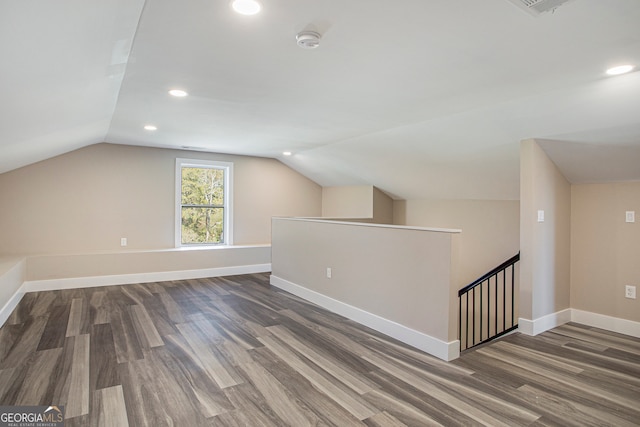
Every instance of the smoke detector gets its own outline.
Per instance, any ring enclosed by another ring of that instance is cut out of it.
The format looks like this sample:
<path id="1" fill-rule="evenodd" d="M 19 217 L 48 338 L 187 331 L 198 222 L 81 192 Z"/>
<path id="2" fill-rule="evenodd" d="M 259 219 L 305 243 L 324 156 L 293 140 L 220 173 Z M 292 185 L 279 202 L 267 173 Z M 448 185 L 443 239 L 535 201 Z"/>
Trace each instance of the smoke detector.
<path id="1" fill-rule="evenodd" d="M 548 12 L 552 12 L 560 6 L 565 3 L 572 0 L 507 0 L 511 3 L 523 10 L 534 16 L 537 16 L 543 13 Z"/>
<path id="2" fill-rule="evenodd" d="M 319 46 L 320 40 L 321 35 L 314 31 L 302 31 L 296 35 L 297 45 L 305 49 L 314 49 Z"/>

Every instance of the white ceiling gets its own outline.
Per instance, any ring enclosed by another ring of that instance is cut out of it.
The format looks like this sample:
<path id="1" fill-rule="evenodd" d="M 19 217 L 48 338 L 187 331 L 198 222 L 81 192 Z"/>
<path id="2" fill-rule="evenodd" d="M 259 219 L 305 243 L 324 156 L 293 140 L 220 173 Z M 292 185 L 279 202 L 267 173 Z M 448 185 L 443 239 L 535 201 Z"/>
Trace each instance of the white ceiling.
<path id="1" fill-rule="evenodd" d="M 227 0 L 57 0 L 53 2 L 25 0 L 0 3 L 0 70 L 6 99 L 0 105 L 0 173 L 98 142 L 177 148 L 187 146 L 206 151 L 276 157 L 322 185 L 373 184 L 397 198 L 519 199 L 519 144 L 522 139 L 536 138 L 571 182 L 640 180 L 640 71 L 612 78 L 604 75 L 605 68 L 622 63 L 640 64 L 640 0 L 571 0 L 553 12 L 533 17 L 505 0 L 263 0 L 263 13 L 250 17 L 234 14 Z M 296 45 L 295 34 L 308 28 L 322 33 L 321 47 L 305 51 Z M 178 86 L 191 94 L 181 99 L 168 96 L 167 91 Z M 149 122 L 159 127 L 154 133 L 142 129 Z M 294 156 L 282 157 L 283 150 L 293 150 Z"/>

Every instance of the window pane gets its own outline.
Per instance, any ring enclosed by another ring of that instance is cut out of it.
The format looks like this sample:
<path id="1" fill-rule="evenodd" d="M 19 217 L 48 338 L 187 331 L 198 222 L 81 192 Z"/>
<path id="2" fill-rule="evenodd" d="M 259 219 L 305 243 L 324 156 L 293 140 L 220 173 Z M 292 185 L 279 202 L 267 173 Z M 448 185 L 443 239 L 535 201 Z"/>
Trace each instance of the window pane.
<path id="1" fill-rule="evenodd" d="M 182 244 L 213 243 L 224 243 L 223 228 L 224 208 L 204 208 L 182 207 Z"/>
<path id="2" fill-rule="evenodd" d="M 184 167 L 182 170 L 182 196 L 181 205 L 224 205 L 224 170 L 220 169 Z"/>

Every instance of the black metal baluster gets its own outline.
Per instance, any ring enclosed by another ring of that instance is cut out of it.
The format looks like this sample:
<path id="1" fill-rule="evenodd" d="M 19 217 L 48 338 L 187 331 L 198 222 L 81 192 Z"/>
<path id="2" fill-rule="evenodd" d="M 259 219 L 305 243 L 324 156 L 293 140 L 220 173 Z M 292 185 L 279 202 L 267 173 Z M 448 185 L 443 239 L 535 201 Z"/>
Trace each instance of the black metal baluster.
<path id="1" fill-rule="evenodd" d="M 515 274 L 515 265 L 516 264 L 512 265 L 512 271 L 511 292 L 511 297 L 512 301 L 511 306 L 512 319 L 511 326 L 513 327 L 515 323 L 515 298 L 514 300 L 515 284 L 514 280 Z"/>
<path id="2" fill-rule="evenodd" d="M 466 295 L 466 348 L 470 347 L 469 346 L 469 320 L 469 292 L 467 292 Z"/>
<path id="3" fill-rule="evenodd" d="M 491 325 L 490 318 L 490 311 L 491 307 L 490 300 L 491 294 L 490 290 L 491 286 L 491 280 L 489 277 L 487 284 L 487 311 L 486 309 L 487 317 L 487 338 L 491 336 L 490 333 L 490 323 Z"/>
<path id="4" fill-rule="evenodd" d="M 490 291 L 491 283 L 491 279 L 490 277 L 487 283 L 487 311 L 486 309 L 487 317 L 487 338 L 491 337 L 490 330 L 490 324 L 491 326 L 490 317 L 490 310 L 491 306 L 490 301 L 491 294 Z"/>
<path id="5" fill-rule="evenodd" d="M 506 330 L 506 268 L 503 273 L 503 285 L 502 289 L 503 295 L 503 326 L 502 331 Z"/>
<path id="6" fill-rule="evenodd" d="M 473 290 L 473 303 L 472 322 L 472 345 L 475 345 L 475 287 Z"/>
<path id="7" fill-rule="evenodd" d="M 491 340 L 517 328 L 515 321 L 515 264 L 520 260 L 520 254 L 518 254 L 462 289 L 458 293 L 459 301 L 460 343 L 461 351 L 464 341 L 466 349 Z M 506 307 L 507 271 L 511 267 L 511 315 L 512 319 L 510 328 L 506 328 Z M 494 333 L 491 335 L 491 309 L 491 279 L 494 279 L 494 290 L 493 294 L 494 300 L 493 312 L 494 318 Z M 502 272 L 502 310 L 501 315 L 498 306 L 500 295 L 498 290 L 500 278 Z M 466 294 L 465 320 L 463 329 L 462 298 Z M 503 329 L 498 333 L 499 315 L 502 316 Z M 486 340 L 484 336 L 485 299 L 486 301 Z M 479 323 L 478 331 L 479 339 L 476 343 L 476 317 Z M 480 292 L 478 304 L 476 300 L 476 292 Z M 486 299 L 484 295 L 485 281 L 487 286 Z M 472 330 L 470 335 L 469 326 Z M 465 337 L 462 336 L 464 329 Z M 469 296 L 472 291 L 473 295 Z"/>
<path id="8" fill-rule="evenodd" d="M 480 292 L 480 296 L 479 317 L 479 324 L 480 322 L 479 329 L 479 339 L 481 343 L 483 339 L 482 337 L 483 331 L 483 287 L 482 283 L 479 287 Z M 474 343 L 475 345 L 475 340 Z"/>
<path id="9" fill-rule="evenodd" d="M 498 288 L 499 276 L 496 275 L 496 279 L 494 285 L 494 334 L 498 333 L 497 332 L 497 328 L 498 308 Z"/>
<path id="10" fill-rule="evenodd" d="M 463 299 L 459 298 L 459 334 L 458 334 L 460 338 L 460 351 L 462 351 L 463 350 L 462 345 L 462 300 Z"/>

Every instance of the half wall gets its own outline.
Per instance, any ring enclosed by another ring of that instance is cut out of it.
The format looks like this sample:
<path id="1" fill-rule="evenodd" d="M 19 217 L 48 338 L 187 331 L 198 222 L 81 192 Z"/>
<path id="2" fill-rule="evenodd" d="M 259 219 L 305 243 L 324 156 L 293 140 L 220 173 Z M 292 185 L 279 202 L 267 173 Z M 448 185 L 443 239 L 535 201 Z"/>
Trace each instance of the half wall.
<path id="1" fill-rule="evenodd" d="M 272 284 L 445 360 L 455 359 L 460 351 L 457 336 L 457 282 L 455 277 L 457 258 L 457 240 L 460 230 L 438 229 L 318 220 L 314 219 L 274 218 L 272 222 Z"/>

